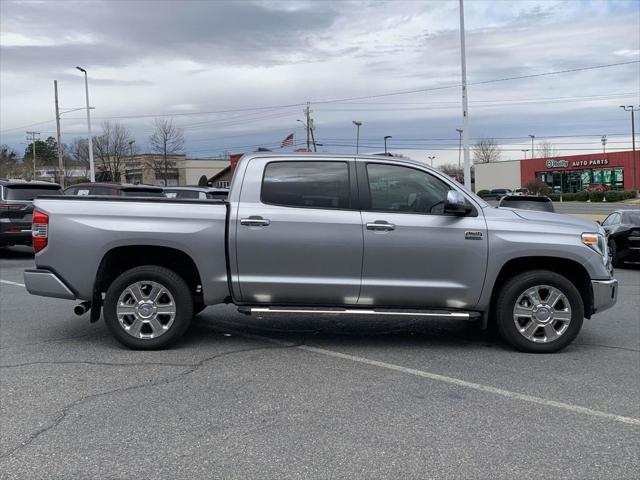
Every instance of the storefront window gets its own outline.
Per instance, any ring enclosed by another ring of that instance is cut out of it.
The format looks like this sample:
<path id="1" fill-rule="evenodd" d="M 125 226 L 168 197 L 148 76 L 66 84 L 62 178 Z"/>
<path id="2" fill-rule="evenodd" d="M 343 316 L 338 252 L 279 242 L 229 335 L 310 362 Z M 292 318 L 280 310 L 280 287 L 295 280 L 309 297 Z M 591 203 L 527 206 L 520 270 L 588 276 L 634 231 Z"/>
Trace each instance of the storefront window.
<path id="1" fill-rule="evenodd" d="M 611 190 L 622 190 L 624 183 L 624 168 L 614 168 L 612 169 L 574 170 L 561 170 L 550 172 L 540 172 L 536 173 L 536 177 L 549 185 L 549 191 L 553 193 L 573 193 L 581 191 L 593 184 L 603 184 L 608 185 Z"/>

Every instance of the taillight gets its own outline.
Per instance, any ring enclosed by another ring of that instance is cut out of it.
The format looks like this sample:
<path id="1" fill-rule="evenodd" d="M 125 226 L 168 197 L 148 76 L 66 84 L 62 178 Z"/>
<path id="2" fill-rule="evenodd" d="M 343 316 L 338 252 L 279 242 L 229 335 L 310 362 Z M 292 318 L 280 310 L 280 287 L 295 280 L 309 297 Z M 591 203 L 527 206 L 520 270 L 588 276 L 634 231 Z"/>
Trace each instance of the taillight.
<path id="1" fill-rule="evenodd" d="M 32 241 L 34 253 L 37 253 L 45 248 L 48 243 L 48 227 L 49 219 L 48 215 L 42 212 L 35 210 L 32 219 Z"/>

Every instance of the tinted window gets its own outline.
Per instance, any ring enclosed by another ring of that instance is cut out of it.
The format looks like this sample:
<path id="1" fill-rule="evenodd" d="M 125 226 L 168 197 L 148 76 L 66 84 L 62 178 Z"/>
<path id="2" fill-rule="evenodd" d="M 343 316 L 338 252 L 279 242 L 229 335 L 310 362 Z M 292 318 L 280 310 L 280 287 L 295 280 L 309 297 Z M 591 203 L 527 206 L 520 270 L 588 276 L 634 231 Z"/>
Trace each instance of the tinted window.
<path id="1" fill-rule="evenodd" d="M 450 189 L 446 183 L 422 171 L 401 166 L 381 164 L 368 164 L 367 169 L 371 200 L 371 210 L 409 212 L 435 214 L 444 214 L 444 204 L 447 194 Z"/>
<path id="2" fill-rule="evenodd" d="M 26 200 L 30 201 L 38 196 L 45 195 L 62 195 L 61 187 L 57 186 L 32 188 L 34 187 L 21 187 L 7 186 L 4 195 L 5 200 Z"/>
<path id="3" fill-rule="evenodd" d="M 640 211 L 636 212 L 623 212 L 623 222 L 627 224 L 637 225 L 640 226 Z"/>
<path id="4" fill-rule="evenodd" d="M 262 202 L 286 206 L 320 208 L 350 208 L 349 174 L 347 162 L 273 162 L 268 164 L 265 169 L 262 190 Z"/>
<path id="5" fill-rule="evenodd" d="M 517 209 L 533 210 L 537 211 L 541 211 L 554 212 L 554 208 L 553 203 L 549 200 L 543 200 L 519 199 L 519 197 L 506 197 L 500 202 L 500 206 Z"/>
<path id="6" fill-rule="evenodd" d="M 177 195 L 178 198 L 191 199 L 199 199 L 200 197 L 200 192 L 196 191 L 179 191 Z"/>
<path id="7" fill-rule="evenodd" d="M 162 191 L 150 190 L 137 189 L 133 190 L 124 190 L 120 193 L 125 196 L 144 197 L 166 197 Z"/>
<path id="8" fill-rule="evenodd" d="M 91 195 L 105 195 L 112 196 L 116 194 L 115 190 L 113 188 L 109 187 L 95 186 L 97 187 L 92 187 L 91 191 Z"/>

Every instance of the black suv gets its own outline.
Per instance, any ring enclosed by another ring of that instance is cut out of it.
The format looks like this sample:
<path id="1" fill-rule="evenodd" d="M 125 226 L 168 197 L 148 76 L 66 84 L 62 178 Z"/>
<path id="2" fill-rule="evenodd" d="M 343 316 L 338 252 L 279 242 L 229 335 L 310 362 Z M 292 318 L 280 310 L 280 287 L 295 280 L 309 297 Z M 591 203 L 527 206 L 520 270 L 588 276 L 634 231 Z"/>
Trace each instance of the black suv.
<path id="1" fill-rule="evenodd" d="M 31 227 L 33 208 L 33 199 L 40 195 L 62 195 L 61 185 L 48 182 L 0 179 L 0 247 L 15 245 L 31 245 L 32 240 Z"/>

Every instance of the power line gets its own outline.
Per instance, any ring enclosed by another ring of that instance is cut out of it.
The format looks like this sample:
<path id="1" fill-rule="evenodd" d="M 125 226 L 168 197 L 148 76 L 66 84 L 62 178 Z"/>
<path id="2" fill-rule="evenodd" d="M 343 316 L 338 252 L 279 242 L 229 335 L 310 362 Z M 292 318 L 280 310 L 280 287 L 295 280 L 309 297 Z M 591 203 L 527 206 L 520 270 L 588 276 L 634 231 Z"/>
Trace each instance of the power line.
<path id="1" fill-rule="evenodd" d="M 172 116 L 188 116 L 240 112 L 275 109 L 280 109 L 303 106 L 308 102 L 298 102 L 289 104 L 246 108 L 208 111 L 202 112 L 179 112 L 147 114 L 127 115 L 103 117 L 94 117 L 97 119 L 119 119 L 130 118 L 128 119 Z M 631 61 L 597 65 L 541 73 L 507 77 L 482 81 L 472 82 L 468 82 L 468 85 L 482 85 L 501 82 L 564 74 L 628 65 L 640 63 L 640 59 L 636 61 Z M 309 103 L 318 104 L 323 104 L 344 102 L 411 94 L 455 88 L 459 88 L 462 84 L 456 83 L 447 85 L 417 89 L 396 91 L 377 94 L 336 99 L 320 100 L 312 101 Z M 3 130 L 2 133 L 17 130 L 31 126 L 52 122 L 54 120 L 49 120 L 25 126 Z"/>

